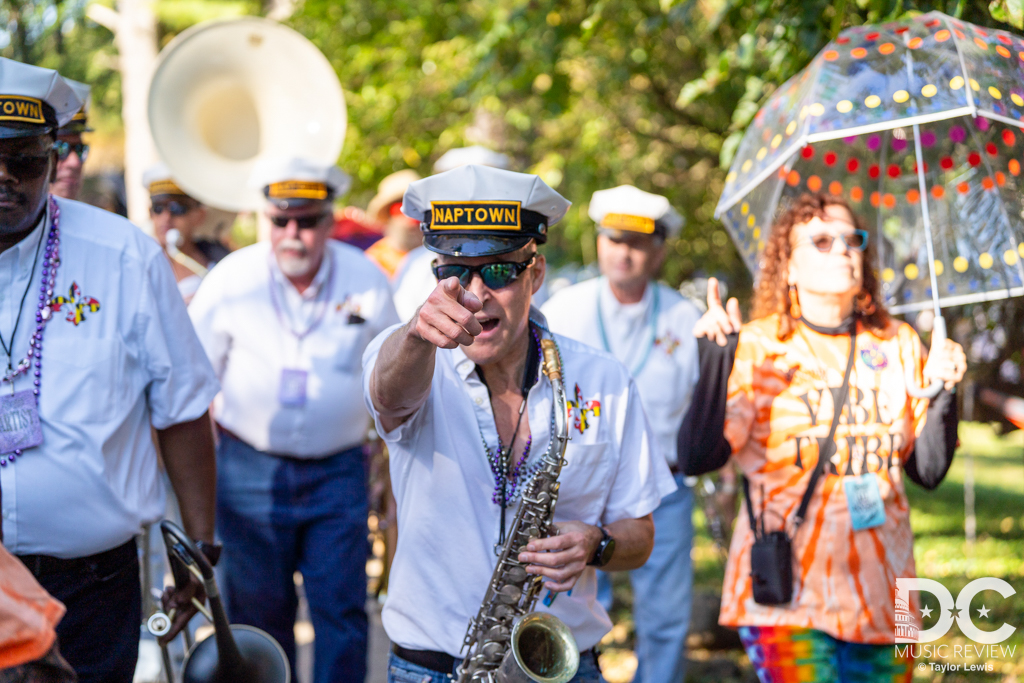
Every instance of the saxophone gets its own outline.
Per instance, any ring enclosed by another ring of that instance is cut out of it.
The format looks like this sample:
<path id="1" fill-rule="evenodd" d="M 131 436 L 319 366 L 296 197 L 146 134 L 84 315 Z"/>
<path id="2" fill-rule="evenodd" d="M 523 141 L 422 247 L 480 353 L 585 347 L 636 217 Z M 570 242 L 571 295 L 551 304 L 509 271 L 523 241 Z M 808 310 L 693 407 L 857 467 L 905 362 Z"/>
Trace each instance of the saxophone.
<path id="1" fill-rule="evenodd" d="M 559 487 L 558 478 L 564 462 L 564 453 L 569 439 L 567 403 L 564 390 L 559 352 L 553 340 L 542 338 L 543 370 L 552 385 L 553 399 L 553 426 L 551 440 L 541 468 L 525 489 L 507 541 L 499 557 L 477 616 L 470 621 L 463 645 L 466 656 L 458 672 L 458 683 L 566 683 L 576 674 L 579 663 L 579 650 L 569 628 L 552 614 L 531 611 L 541 589 L 543 577 L 529 574 L 517 558 L 531 539 L 547 537 L 553 534 L 553 515 Z"/>

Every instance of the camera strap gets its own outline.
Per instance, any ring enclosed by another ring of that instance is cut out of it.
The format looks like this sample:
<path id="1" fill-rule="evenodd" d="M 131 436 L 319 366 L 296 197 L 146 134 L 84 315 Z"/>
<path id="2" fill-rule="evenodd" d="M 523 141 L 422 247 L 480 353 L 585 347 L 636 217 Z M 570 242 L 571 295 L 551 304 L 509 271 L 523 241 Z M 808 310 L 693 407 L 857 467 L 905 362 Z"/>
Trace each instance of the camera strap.
<path id="1" fill-rule="evenodd" d="M 834 438 L 843 409 L 849 394 L 849 385 L 852 368 L 855 360 L 856 340 L 856 324 L 850 333 L 850 351 L 842 385 L 837 392 L 833 391 L 834 403 L 834 412 L 828 437 L 823 443 L 817 462 L 812 472 L 794 519 L 794 533 L 804 521 L 807 510 L 817 484 L 825 468 L 825 464 L 832 456 L 836 450 L 836 446 Z M 746 505 L 750 526 L 757 539 L 758 536 L 756 520 L 751 501 L 748 479 L 744 476 L 742 480 Z M 762 536 L 763 534 L 763 518 L 762 520 Z"/>

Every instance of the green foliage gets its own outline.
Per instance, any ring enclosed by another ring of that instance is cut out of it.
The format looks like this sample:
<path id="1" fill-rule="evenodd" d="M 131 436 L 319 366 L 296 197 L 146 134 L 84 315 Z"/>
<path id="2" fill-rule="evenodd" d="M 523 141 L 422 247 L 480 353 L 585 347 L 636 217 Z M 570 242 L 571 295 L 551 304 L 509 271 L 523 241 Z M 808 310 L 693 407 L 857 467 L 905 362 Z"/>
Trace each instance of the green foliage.
<path id="1" fill-rule="evenodd" d="M 1024 28 L 1024 2 L 1021 0 L 992 0 L 989 7 L 992 17 L 1001 22 L 1008 23 L 1018 28 Z"/>
<path id="2" fill-rule="evenodd" d="M 665 278 L 674 283 L 697 274 L 722 274 L 736 286 L 751 283 L 731 243 L 713 215 L 727 167 L 745 127 L 773 89 L 797 72 L 841 29 L 849 25 L 895 19 L 907 12 L 939 9 L 977 23 L 993 24 L 984 4 L 965 1 L 910 4 L 888 0 L 841 1 L 725 0 L 559 0 L 485 0 L 437 3 L 415 0 L 394 2 L 307 0 L 290 23 L 323 49 L 336 68 L 348 95 L 350 127 L 341 163 L 358 177 L 354 200 L 366 201 L 383 175 L 408 166 L 427 174 L 435 158 L 450 148 L 482 141 L 515 157 L 517 169 L 536 172 L 575 203 L 552 237 L 550 255 L 555 259 L 593 260 L 593 227 L 585 212 L 592 191 L 625 183 L 667 195 L 688 221 L 666 264 Z"/>

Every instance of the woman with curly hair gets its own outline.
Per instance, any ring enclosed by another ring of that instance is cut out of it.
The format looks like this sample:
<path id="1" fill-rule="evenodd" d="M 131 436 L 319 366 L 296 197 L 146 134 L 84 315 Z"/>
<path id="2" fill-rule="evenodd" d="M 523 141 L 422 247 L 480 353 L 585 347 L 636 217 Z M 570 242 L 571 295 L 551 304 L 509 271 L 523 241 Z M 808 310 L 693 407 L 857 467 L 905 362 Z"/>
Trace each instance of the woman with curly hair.
<path id="1" fill-rule="evenodd" d="M 913 661 L 895 656 L 894 639 L 921 627 L 915 599 L 895 613 L 895 578 L 915 576 L 906 477 L 930 490 L 940 484 L 952 461 L 958 421 L 954 389 L 967 367 L 962 347 L 947 339 L 926 352 L 913 328 L 890 317 L 880 301 L 871 234 L 842 198 L 824 193 L 799 196 L 775 223 L 764 253 L 751 322 L 741 326 L 735 299 L 723 309 L 715 281 L 709 289 L 709 310 L 695 329 L 701 352 L 701 375 L 691 409 L 680 433 L 679 462 L 688 476 L 718 469 L 731 460 L 743 475 L 747 499 L 733 536 L 724 582 L 720 623 L 738 630 L 761 683 L 910 682 Z M 935 379 L 944 381 L 943 391 L 933 400 L 911 398 L 906 389 L 910 381 L 925 386 Z"/>

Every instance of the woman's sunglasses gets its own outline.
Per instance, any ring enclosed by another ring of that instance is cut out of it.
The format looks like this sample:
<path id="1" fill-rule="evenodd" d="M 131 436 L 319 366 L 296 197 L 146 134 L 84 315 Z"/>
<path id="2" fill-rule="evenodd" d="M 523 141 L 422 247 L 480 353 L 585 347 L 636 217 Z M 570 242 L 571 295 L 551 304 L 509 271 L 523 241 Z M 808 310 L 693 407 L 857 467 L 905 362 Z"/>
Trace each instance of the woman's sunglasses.
<path id="1" fill-rule="evenodd" d="M 809 241 L 819 252 L 826 253 L 830 252 L 836 238 L 842 240 L 848 250 L 862 252 L 867 246 L 869 234 L 866 230 L 856 229 L 852 233 L 838 236 L 826 233 L 809 236 Z"/>
<path id="2" fill-rule="evenodd" d="M 475 266 L 459 264 L 439 264 L 435 261 L 432 266 L 435 277 L 439 282 L 450 277 L 457 277 L 462 287 L 469 287 L 474 274 L 479 274 L 484 285 L 491 290 L 501 289 L 510 285 L 527 269 L 535 263 L 536 257 L 532 256 L 527 262 L 496 262 Z"/>
<path id="3" fill-rule="evenodd" d="M 296 217 L 278 216 L 268 216 L 273 225 L 279 228 L 286 228 L 291 221 L 295 221 L 298 229 L 309 229 L 316 228 L 325 218 L 332 214 L 326 213 L 316 214 L 316 215 Z"/>
<path id="4" fill-rule="evenodd" d="M 191 207 L 176 201 L 170 201 L 165 203 L 155 203 L 151 205 L 152 212 L 156 215 L 162 214 L 165 210 L 169 212 L 172 217 L 180 217 L 185 215 L 191 211 L 193 207 Z"/>
<path id="5" fill-rule="evenodd" d="M 69 156 L 72 151 L 76 154 L 83 163 L 86 161 L 90 149 L 89 145 L 81 142 L 72 144 L 66 141 L 57 141 L 54 146 L 60 161 L 64 161 Z"/>
<path id="6" fill-rule="evenodd" d="M 17 155 L 0 155 L 0 163 L 2 163 L 8 174 L 22 180 L 29 180 L 37 178 L 43 175 L 47 171 L 50 154 L 38 155 Z"/>

